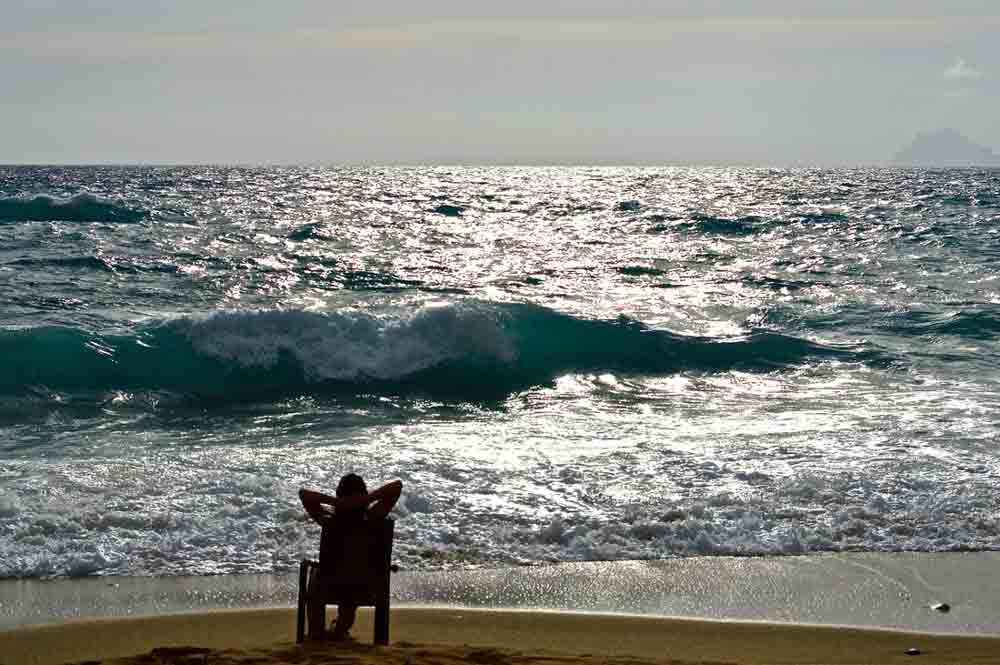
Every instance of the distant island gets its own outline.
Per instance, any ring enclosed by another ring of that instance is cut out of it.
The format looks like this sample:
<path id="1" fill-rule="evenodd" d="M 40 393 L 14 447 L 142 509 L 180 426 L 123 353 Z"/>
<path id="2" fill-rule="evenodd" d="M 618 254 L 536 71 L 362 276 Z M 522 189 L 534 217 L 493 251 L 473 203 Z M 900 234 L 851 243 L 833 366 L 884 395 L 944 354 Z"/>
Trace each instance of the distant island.
<path id="1" fill-rule="evenodd" d="M 1000 155 L 987 147 L 974 143 L 953 129 L 944 129 L 932 131 L 922 132 L 905 148 L 897 153 L 893 161 L 898 165 L 915 166 L 1000 166 Z"/>

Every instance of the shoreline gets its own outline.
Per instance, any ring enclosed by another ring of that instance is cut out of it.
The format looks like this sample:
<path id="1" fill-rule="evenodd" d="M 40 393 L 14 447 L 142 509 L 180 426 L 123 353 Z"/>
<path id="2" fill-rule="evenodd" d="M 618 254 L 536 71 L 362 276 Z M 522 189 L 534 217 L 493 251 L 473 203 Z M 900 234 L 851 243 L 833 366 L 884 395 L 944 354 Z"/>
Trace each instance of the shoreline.
<path id="1" fill-rule="evenodd" d="M 371 648 L 371 610 L 361 608 L 352 644 L 294 645 L 295 574 L 166 578 L 98 578 L 0 581 L 0 665 L 62 665 L 89 661 L 101 665 L 157 665 L 169 663 L 345 665 L 345 656 L 358 665 L 554 665 L 605 665 L 613 658 L 633 665 L 698 664 L 762 665 L 766 663 L 843 665 L 912 663 L 908 649 L 919 649 L 921 663 L 996 664 L 1000 651 L 1000 552 L 933 554 L 830 554 L 766 558 L 706 557 L 673 560 L 569 563 L 527 568 L 427 572 L 407 571 L 394 575 L 389 647 Z M 949 602 L 949 612 L 931 610 L 932 602 Z"/>
<path id="2" fill-rule="evenodd" d="M 824 663 L 828 665 L 911 662 L 907 649 L 920 649 L 922 663 L 948 662 L 969 665 L 995 662 L 1000 649 L 1000 636 L 937 635 L 897 630 L 588 613 L 583 612 L 410 607 L 392 609 L 390 647 L 371 648 L 371 610 L 360 610 L 353 643 L 300 646 L 293 644 L 295 609 L 224 610 L 67 622 L 0 631 L 0 662 L 24 665 L 58 665 L 86 661 L 101 663 L 210 662 L 225 665 L 251 661 L 279 664 L 301 662 L 304 650 L 312 663 L 343 663 L 346 655 L 368 664 L 409 662 L 413 665 L 456 662 L 502 665 L 559 660 L 569 665 L 583 665 L 612 658 L 654 663 Z M 134 658 L 155 649 L 168 649 L 145 660 Z M 174 662 L 165 656 L 171 648 L 179 658 Z M 198 660 L 183 661 L 194 653 Z"/>
<path id="3" fill-rule="evenodd" d="M 1000 552 L 933 554 L 826 554 L 761 558 L 705 557 L 651 561 L 566 563 L 535 567 L 425 572 L 404 570 L 392 577 L 392 607 L 505 609 L 831 626 L 893 629 L 931 634 L 1000 635 Z M 143 578 L 121 577 L 0 581 L 0 630 L 78 620 L 244 609 L 285 608 L 295 605 L 297 574 Z M 932 610 L 935 603 L 949 603 L 948 613 Z"/>

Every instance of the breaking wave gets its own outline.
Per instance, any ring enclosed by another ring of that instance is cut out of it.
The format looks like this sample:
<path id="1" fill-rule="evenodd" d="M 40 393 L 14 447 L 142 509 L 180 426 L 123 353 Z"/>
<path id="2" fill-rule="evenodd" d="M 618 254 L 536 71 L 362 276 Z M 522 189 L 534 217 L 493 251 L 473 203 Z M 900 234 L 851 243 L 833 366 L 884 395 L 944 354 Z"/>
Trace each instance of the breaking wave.
<path id="1" fill-rule="evenodd" d="M 0 355 L 10 360 L 0 379 L 0 393 L 10 395 L 49 393 L 99 393 L 111 391 L 164 391 L 197 398 L 233 400 L 295 394 L 394 392 L 472 401 L 496 398 L 576 372 L 611 371 L 635 375 L 657 375 L 677 372 L 758 371 L 781 369 L 824 357 L 863 361 L 869 352 L 827 346 L 772 332 L 755 332 L 736 339 L 686 336 L 651 328 L 633 319 L 595 320 L 579 318 L 532 304 L 467 303 L 422 309 L 406 317 L 389 318 L 354 312 L 319 313 L 300 311 L 221 312 L 210 316 L 157 321 L 129 334 L 103 335 L 72 327 L 44 327 L 0 331 Z"/>
<path id="2" fill-rule="evenodd" d="M 33 197 L 0 197 L 0 223 L 40 221 L 97 222 L 132 223 L 142 220 L 147 214 L 143 211 L 135 210 L 83 192 L 67 199 L 57 198 L 45 195 L 37 195 Z"/>

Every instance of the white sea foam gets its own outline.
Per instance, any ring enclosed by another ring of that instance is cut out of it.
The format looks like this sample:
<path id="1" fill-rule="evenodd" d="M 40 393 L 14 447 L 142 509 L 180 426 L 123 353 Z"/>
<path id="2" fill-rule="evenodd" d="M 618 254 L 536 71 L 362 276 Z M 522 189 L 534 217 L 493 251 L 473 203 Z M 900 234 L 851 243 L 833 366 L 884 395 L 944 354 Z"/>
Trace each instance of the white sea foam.
<path id="1" fill-rule="evenodd" d="M 20 506 L 17 497 L 12 494 L 6 494 L 0 495 L 0 517 L 15 517 L 19 511 Z"/>
<path id="2" fill-rule="evenodd" d="M 496 309 L 475 303 L 464 303 L 450 306 L 425 308 L 400 316 L 378 316 L 358 311 L 323 313 L 292 311 L 226 312 L 202 318 L 182 319 L 170 323 L 169 327 L 180 330 L 201 354 L 236 362 L 247 367 L 274 367 L 284 353 L 294 357 L 309 376 L 317 380 L 393 379 L 409 375 L 449 359 L 472 355 L 509 363 L 517 355 L 512 342 L 503 329 Z"/>
<path id="3" fill-rule="evenodd" d="M 474 473 L 468 485 L 431 475 L 431 468 L 414 459 L 408 466 L 406 492 L 397 510 L 397 562 L 415 568 L 605 559 L 651 559 L 675 556 L 789 554 L 846 550 L 897 551 L 939 551 L 959 548 L 996 549 L 1000 528 L 987 487 L 892 496 L 895 481 L 861 482 L 851 473 L 830 474 L 822 480 L 808 473 L 786 479 L 777 493 L 756 490 L 741 496 L 725 491 L 712 494 L 707 502 L 661 499 L 646 503 L 603 503 L 597 511 L 573 508 L 575 492 L 511 514 L 505 506 L 511 481 L 528 482 L 534 471 L 508 475 L 494 488 Z M 131 501 L 156 503 L 158 511 L 105 509 L 106 497 L 118 495 L 126 482 L 107 475 L 103 494 L 76 494 L 65 504 L 37 494 L 5 503 L 6 537 L 0 540 L 0 576 L 257 572 L 293 569 L 301 557 L 312 555 L 318 531 L 297 504 L 294 484 L 255 472 L 231 473 L 209 463 L 210 453 L 195 477 L 182 466 L 161 466 L 161 477 Z M 50 482 L 65 498 L 78 477 L 99 471 L 79 461 L 71 466 L 51 468 Z M 584 481 L 583 495 L 595 489 L 592 478 Z M 531 492 L 547 494 L 545 478 Z M 496 507 L 484 512 L 479 499 Z"/>

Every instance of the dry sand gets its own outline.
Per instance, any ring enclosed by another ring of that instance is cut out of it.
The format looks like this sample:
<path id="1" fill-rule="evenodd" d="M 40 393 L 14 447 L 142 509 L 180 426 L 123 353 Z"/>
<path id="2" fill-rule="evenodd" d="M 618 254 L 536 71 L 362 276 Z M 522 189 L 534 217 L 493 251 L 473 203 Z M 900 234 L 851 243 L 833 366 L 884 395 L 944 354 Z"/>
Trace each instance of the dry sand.
<path id="1" fill-rule="evenodd" d="M 92 661 L 104 665 L 264 665 L 268 664 L 365 665 L 530 665 L 565 665 L 667 663 L 759 663 L 820 664 L 903 663 L 1000 664 L 1000 637 L 949 636 L 802 625 L 686 620 L 652 617 L 548 612 L 403 608 L 392 610 L 391 647 L 371 647 L 371 613 L 361 610 L 354 634 L 358 642 L 300 646 L 294 645 L 294 610 L 280 609 L 230 611 L 74 622 L 23 628 L 0 633 L 0 662 L 4 665 L 52 665 Z M 921 650 L 919 657 L 905 654 L 912 647 Z"/>

